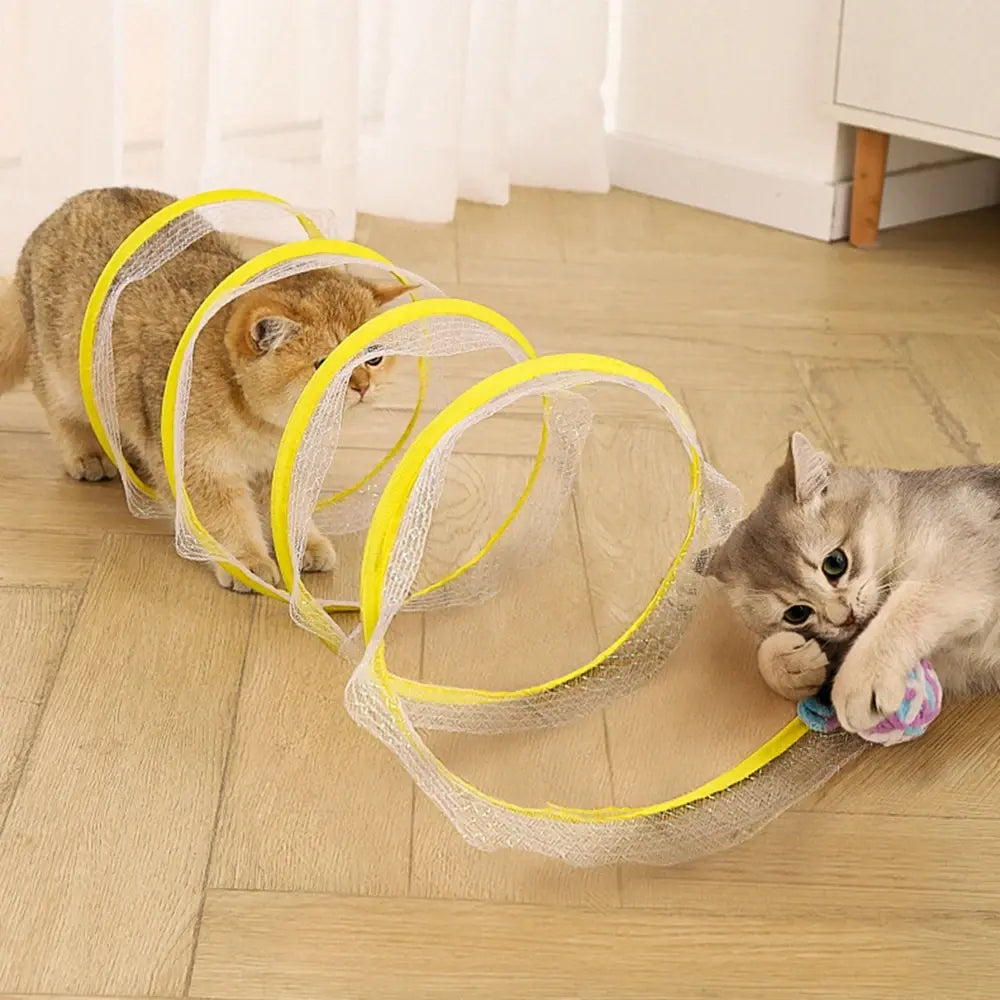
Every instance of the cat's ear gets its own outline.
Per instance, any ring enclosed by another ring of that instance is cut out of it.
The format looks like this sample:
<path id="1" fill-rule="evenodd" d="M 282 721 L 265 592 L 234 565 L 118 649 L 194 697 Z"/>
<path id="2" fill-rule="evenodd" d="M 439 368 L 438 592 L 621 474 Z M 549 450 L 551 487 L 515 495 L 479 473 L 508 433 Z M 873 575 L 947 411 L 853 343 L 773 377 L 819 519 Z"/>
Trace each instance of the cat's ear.
<path id="1" fill-rule="evenodd" d="M 420 286 L 409 284 L 402 284 L 397 282 L 387 283 L 382 283 L 368 282 L 369 286 L 375 298 L 377 305 L 382 306 L 393 300 L 402 294 L 408 292 L 414 291 Z"/>
<path id="2" fill-rule="evenodd" d="M 708 576 L 712 575 L 711 569 L 716 556 L 719 552 L 720 546 L 716 545 L 707 547 L 695 553 L 692 559 L 692 565 L 695 572 L 702 576 Z"/>
<path id="3" fill-rule="evenodd" d="M 275 315 L 266 315 L 253 320 L 248 331 L 250 346 L 256 354 L 263 355 L 275 349 L 285 343 L 297 334 L 300 329 L 299 325 L 286 317 Z"/>
<path id="4" fill-rule="evenodd" d="M 693 556 L 692 563 L 694 571 L 704 577 L 711 577 L 725 583 L 730 575 L 731 564 L 725 545 L 715 545 L 700 550 Z"/>
<path id="5" fill-rule="evenodd" d="M 833 470 L 832 460 L 827 454 L 817 449 L 803 433 L 796 431 L 790 436 L 786 465 L 797 502 L 801 504 L 807 504 L 822 492 L 826 486 Z"/>

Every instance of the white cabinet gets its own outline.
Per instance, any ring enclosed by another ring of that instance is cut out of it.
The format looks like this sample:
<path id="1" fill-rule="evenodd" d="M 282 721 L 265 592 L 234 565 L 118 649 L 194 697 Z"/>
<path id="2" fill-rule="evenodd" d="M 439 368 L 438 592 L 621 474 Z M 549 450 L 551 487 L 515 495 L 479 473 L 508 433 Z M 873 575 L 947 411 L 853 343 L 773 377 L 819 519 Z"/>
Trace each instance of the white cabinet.
<path id="1" fill-rule="evenodd" d="M 839 121 L 859 127 L 854 194 L 855 207 L 863 210 L 870 233 L 856 233 L 852 207 L 852 243 L 874 242 L 884 177 L 885 135 L 899 135 L 1000 158 L 1000 0 L 841 0 L 841 18 L 834 98 L 835 114 Z"/>

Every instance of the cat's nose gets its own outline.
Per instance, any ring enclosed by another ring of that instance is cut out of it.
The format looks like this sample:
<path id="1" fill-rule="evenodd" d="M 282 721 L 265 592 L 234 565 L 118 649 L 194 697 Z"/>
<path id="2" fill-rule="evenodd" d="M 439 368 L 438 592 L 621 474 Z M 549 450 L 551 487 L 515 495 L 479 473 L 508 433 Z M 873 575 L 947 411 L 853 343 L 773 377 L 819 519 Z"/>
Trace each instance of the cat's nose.
<path id="1" fill-rule="evenodd" d="M 359 397 L 359 402 L 363 400 L 369 389 L 370 385 L 361 385 L 359 386 L 352 386 L 353 389 L 358 393 Z"/>

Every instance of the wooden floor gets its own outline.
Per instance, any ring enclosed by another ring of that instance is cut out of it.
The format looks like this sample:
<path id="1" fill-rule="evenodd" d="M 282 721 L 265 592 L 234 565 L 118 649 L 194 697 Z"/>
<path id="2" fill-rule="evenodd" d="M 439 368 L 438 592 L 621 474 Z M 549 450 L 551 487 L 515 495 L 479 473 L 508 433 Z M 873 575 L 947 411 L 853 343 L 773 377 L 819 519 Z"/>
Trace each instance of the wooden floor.
<path id="1" fill-rule="evenodd" d="M 738 849 L 678 867 L 575 870 L 531 855 L 475 853 L 412 784 L 396 760 L 344 713 L 341 693 L 349 670 L 274 603 L 220 591 L 202 569 L 174 555 L 167 523 L 130 519 L 116 484 L 82 485 L 63 479 L 32 395 L 19 390 L 0 401 L 0 997 L 193 997 L 211 1000 L 397 998 L 998 997 L 1000 989 L 1000 701 L 951 705 L 927 737 L 907 747 L 872 751 Z M 604 198 L 518 190 L 506 209 L 461 205 L 455 225 L 432 228 L 364 219 L 358 238 L 460 296 L 479 300 L 511 317 L 540 349 L 606 352 L 651 369 L 684 401 L 712 461 L 754 501 L 794 428 L 806 430 L 843 460 L 909 466 L 1000 460 L 1000 212 L 992 211 L 887 232 L 874 253 L 820 244 L 618 191 Z M 410 615 L 393 646 L 401 672 L 468 682 L 491 670 L 501 681 L 548 672 L 580 656 L 588 628 L 602 633 L 601 608 L 626 617 L 645 587 L 652 504 L 686 473 L 659 453 L 661 427 L 629 402 L 613 403 L 594 431 L 606 462 L 602 511 L 557 534 L 562 556 L 537 591 L 477 608 L 470 628 Z M 742 661 L 738 682 L 728 678 L 730 629 L 724 617 L 704 623 L 695 701 L 703 708 L 725 684 L 729 708 L 745 714 L 709 740 L 678 710 L 668 684 L 640 700 L 641 722 L 622 707 L 524 743 L 441 741 L 448 762 L 496 788 L 588 805 L 639 798 L 710 774 L 789 711 L 759 691 Z M 471 449 L 458 481 L 462 523 L 486 524 L 484 509 L 521 475 L 531 441 L 522 414 Z M 344 461 L 367 462 L 385 445 L 386 408 L 369 429 L 353 424 Z M 555 628 L 555 603 L 598 609 L 586 628 Z M 547 645 L 509 617 L 527 610 L 549 628 Z"/>

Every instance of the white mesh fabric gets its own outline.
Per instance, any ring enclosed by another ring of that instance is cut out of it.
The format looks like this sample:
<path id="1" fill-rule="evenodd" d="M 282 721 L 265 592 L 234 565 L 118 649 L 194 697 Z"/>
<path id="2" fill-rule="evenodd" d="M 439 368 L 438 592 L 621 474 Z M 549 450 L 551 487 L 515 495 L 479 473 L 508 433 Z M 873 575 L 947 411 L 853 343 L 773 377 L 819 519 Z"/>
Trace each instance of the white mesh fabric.
<path id="1" fill-rule="evenodd" d="M 186 418 L 190 400 L 194 355 L 199 335 L 218 312 L 231 302 L 249 291 L 294 275 L 319 269 L 361 262 L 368 266 L 402 274 L 397 268 L 345 254 L 320 253 L 291 259 L 266 269 L 243 284 L 222 294 L 206 312 L 182 356 L 174 417 L 175 452 L 173 473 L 179 489 L 184 480 L 185 432 Z M 222 550 L 210 551 L 201 542 L 182 505 L 177 505 L 175 513 L 175 536 L 178 550 L 183 557 L 199 561 L 234 561 L 231 554 Z M 407 272 L 408 280 L 435 296 L 440 294 L 440 289 L 411 272 Z"/>
<path id="2" fill-rule="evenodd" d="M 113 342 L 114 314 L 121 295 L 131 284 L 148 276 L 209 233 L 237 232 L 248 225 L 266 228 L 282 217 L 290 220 L 296 210 L 292 207 L 264 201 L 224 201 L 185 212 L 152 235 L 121 267 L 114 278 L 96 321 L 92 368 L 92 388 L 95 406 L 106 431 L 116 464 L 121 468 L 124 460 L 120 424 L 117 413 Z M 169 512 L 171 505 L 169 496 L 152 499 L 136 488 L 126 475 L 122 479 L 129 509 L 137 517 L 157 517 Z"/>
<path id="3" fill-rule="evenodd" d="M 390 557 L 382 595 L 382 613 L 367 646 L 355 645 L 312 598 L 307 600 L 296 573 L 291 610 L 297 621 L 360 660 L 344 696 L 351 715 L 398 755 L 413 777 L 471 844 L 483 849 L 516 848 L 553 856 L 579 866 L 629 861 L 667 865 L 729 846 L 747 837 L 859 753 L 866 744 L 843 734 L 807 737 L 741 784 L 679 809 L 602 822 L 583 821 L 575 814 L 547 815 L 491 799 L 451 775 L 420 738 L 420 731 L 505 732 L 559 724 L 608 704 L 662 670 L 683 633 L 699 595 L 701 581 L 690 565 L 699 549 L 725 537 L 740 505 L 737 490 L 704 462 L 695 537 L 672 586 L 637 628 L 595 666 L 566 683 L 485 704 L 449 704 L 418 690 L 405 699 L 386 689 L 378 669 L 380 645 L 400 610 L 432 610 L 483 600 L 516 580 L 548 542 L 577 478 L 581 452 L 592 422 L 587 400 L 572 391 L 588 383 L 613 382 L 645 393 L 665 412 L 689 453 L 701 455 L 693 427 L 681 408 L 654 390 L 628 379 L 565 371 L 538 379 L 503 396 L 453 427 L 432 452 L 418 477 Z M 497 542 L 476 562 L 445 585 L 414 598 L 431 525 L 452 456 L 462 434 L 483 419 L 528 396 L 544 393 L 552 403 L 547 415 L 550 437 L 533 487 Z M 114 313 L 122 293 L 213 230 L 239 232 L 245 227 L 225 222 L 227 208 L 273 215 L 275 204 L 235 202 L 210 206 L 181 216 L 150 239 L 116 275 L 97 321 L 93 365 L 93 394 L 117 463 L 123 463 L 122 431 L 117 417 L 113 337 Z M 347 383 L 355 358 L 335 376 L 313 418 L 296 460 L 289 518 L 296 567 L 300 564 L 309 523 L 339 441 Z M 494 329 L 463 317 L 445 317 L 440 321 L 420 320 L 387 336 L 378 353 L 434 357 L 500 347 L 518 361 L 524 353 Z M 289 275 L 330 266 L 393 271 L 431 295 L 441 291 L 410 272 L 348 255 L 320 254 L 275 266 L 217 302 L 202 325 L 239 294 Z M 348 532 L 367 522 L 395 462 L 331 510 L 333 532 Z M 185 419 L 190 396 L 195 338 L 183 358 L 175 429 L 177 482 L 183 483 Z M 208 550 L 196 539 L 182 507 L 175 512 L 178 551 L 192 559 L 231 559 L 223 549 Z M 124 479 L 129 508 L 138 516 L 156 516 L 164 510 Z"/>
<path id="4" fill-rule="evenodd" d="M 564 390 L 556 390 L 548 395 L 544 421 L 548 431 L 543 458 L 523 504 L 497 540 L 478 561 L 442 586 L 429 579 L 425 583 L 434 586 L 429 592 L 412 594 L 404 603 L 407 611 L 425 611 L 486 601 L 517 574 L 533 565 L 537 552 L 546 552 L 578 477 L 581 455 L 592 424 L 592 407 L 582 395 Z M 463 421 L 456 429 L 455 442 L 471 425 Z"/>
<path id="5" fill-rule="evenodd" d="M 331 602 L 310 595 L 298 571 L 317 504 L 336 454 L 342 424 L 345 398 L 351 373 L 367 349 L 361 347 L 331 380 L 312 415 L 294 459 L 289 495 L 288 534 L 296 568 L 290 603 L 292 617 L 298 624 L 326 638 L 336 626 L 321 605 Z M 515 362 L 527 358 L 523 348 L 489 323 L 463 315 L 444 314 L 409 321 L 379 339 L 378 352 L 382 357 L 405 356 L 431 359 L 479 351 L 500 350 Z M 354 533 L 360 519 L 366 525 L 400 453 L 379 475 L 351 497 L 349 509 L 342 515 L 336 506 L 325 509 L 317 519 L 325 533 L 336 535 Z M 432 389 L 434 384 L 435 367 L 432 361 L 429 367 Z M 540 513 L 532 521 L 537 526 L 545 522 Z"/>
<path id="6" fill-rule="evenodd" d="M 534 379 L 483 406 L 443 434 L 427 458 L 408 500 L 383 583 L 381 615 L 344 696 L 350 714 L 398 755 L 417 783 L 445 813 L 470 843 L 482 849 L 513 847 L 549 855 L 581 866 L 619 862 L 674 863 L 738 842 L 824 780 L 860 750 L 860 740 L 805 737 L 784 755 L 735 787 L 681 809 L 604 822 L 582 821 L 576 815 L 547 815 L 494 800 L 468 786 L 441 764 L 418 734 L 419 728 L 474 732 L 499 732 L 559 724 L 609 703 L 662 669 L 683 633 L 697 601 L 701 579 L 690 565 L 700 546 L 725 537 L 738 513 L 738 492 L 704 461 L 695 533 L 676 580 L 645 620 L 593 669 L 560 686 L 484 704 L 445 704 L 434 692 L 416 692 L 409 701 L 383 685 L 378 668 L 381 644 L 396 614 L 403 609 L 423 557 L 431 516 L 439 500 L 449 458 L 464 430 L 529 393 L 555 393 L 592 382 L 612 382 L 640 390 L 656 403 L 670 420 L 689 454 L 702 455 L 691 424 L 672 398 L 631 379 L 567 371 Z"/>
<path id="7" fill-rule="evenodd" d="M 345 702 L 353 718 L 396 754 L 423 792 L 439 807 L 469 844 L 481 850 L 513 849 L 541 854 L 581 867 L 626 863 L 657 865 L 679 864 L 735 845 L 747 839 L 796 802 L 813 791 L 866 748 L 864 741 L 843 733 L 807 735 L 751 777 L 715 795 L 678 808 L 628 819 L 589 823 L 518 812 L 455 783 L 422 741 L 405 711 L 392 713 L 385 703 L 367 654 L 348 682 Z"/>
<path id="8" fill-rule="evenodd" d="M 699 595 L 701 578 L 685 564 L 671 587 L 640 627 L 595 669 L 572 682 L 527 698 L 482 704 L 403 703 L 414 725 L 422 728 L 474 732 L 501 732 L 565 723 L 635 688 L 659 669 L 680 640 Z M 380 619 L 375 635 L 385 635 L 394 616 L 406 606 L 438 607 L 449 602 L 447 588 L 440 602 L 409 600 L 422 560 L 431 519 L 438 503 L 448 461 L 460 437 L 473 426 L 533 394 L 558 398 L 569 389 L 596 383 L 623 385 L 641 391 L 668 417 L 689 455 L 702 453 L 688 418 L 672 398 L 638 381 L 574 370 L 539 377 L 503 393 L 454 425 L 443 435 L 423 465 L 408 502 L 392 550 L 383 587 Z M 532 515 L 539 518 L 530 534 L 531 544 L 519 551 L 522 565 L 537 557 L 542 539 L 547 541 L 579 467 L 579 453 L 587 434 L 571 420 L 562 431 L 573 440 L 552 454 L 569 456 L 569 463 L 548 476 L 540 476 L 540 499 L 534 504 L 531 495 L 518 522 L 532 526 Z M 739 510 L 739 492 L 703 460 L 703 491 L 689 555 L 727 535 Z M 484 559 L 483 584 L 470 570 L 471 585 L 480 584 L 479 592 L 464 589 L 469 601 L 489 597 L 502 578 L 497 567 L 511 564 Z M 505 549 L 517 556 L 516 545 Z M 456 589 L 463 594 L 461 576 Z"/>
<path id="9" fill-rule="evenodd" d="M 404 449 L 401 448 L 397 454 L 389 458 L 374 475 L 367 479 L 372 470 L 367 473 L 364 483 L 355 483 L 349 495 L 336 499 L 336 503 L 324 504 L 317 509 L 315 516 L 316 522 L 322 532 L 332 536 L 351 535 L 365 530 L 370 522 L 372 512 Z M 414 428 L 414 433 L 423 425 L 430 414 L 425 412 Z M 346 406 L 346 399 L 341 404 Z"/>
<path id="10" fill-rule="evenodd" d="M 114 315 L 120 296 L 130 284 L 147 276 L 214 229 L 202 213 L 190 212 L 181 216 L 156 233 L 137 253 L 133 254 L 117 273 L 98 316 L 94 341 L 92 370 L 94 401 L 110 442 L 116 464 L 122 469 L 124 463 L 120 427 L 117 414 L 113 345 L 113 329 Z M 170 508 L 166 497 L 156 502 L 137 489 L 126 475 L 122 479 L 129 508 L 134 515 L 140 517 L 161 517 Z"/>

